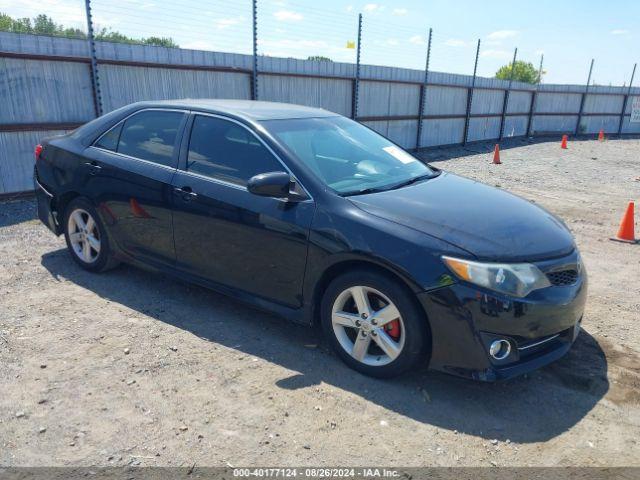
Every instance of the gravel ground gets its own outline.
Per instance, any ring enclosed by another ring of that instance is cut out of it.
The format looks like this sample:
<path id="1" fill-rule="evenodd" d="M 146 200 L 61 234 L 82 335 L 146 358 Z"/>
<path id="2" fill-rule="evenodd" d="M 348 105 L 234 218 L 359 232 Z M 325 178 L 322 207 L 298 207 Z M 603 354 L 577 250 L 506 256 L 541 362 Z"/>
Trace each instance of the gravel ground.
<path id="1" fill-rule="evenodd" d="M 504 145 L 501 165 L 490 165 L 490 146 L 433 150 L 424 154 L 434 165 L 511 191 L 542 205 L 565 219 L 575 235 L 590 274 L 590 294 L 582 333 L 567 357 L 529 376 L 498 384 L 482 384 L 422 369 L 393 381 L 372 380 L 347 369 L 325 346 L 317 330 L 293 325 L 217 294 L 127 266 L 98 276 L 83 271 L 72 262 L 61 238 L 55 238 L 35 218 L 32 200 L 0 203 L 0 466 L 91 465 L 310 465 L 466 466 L 515 465 L 640 465 L 640 246 L 610 242 L 628 200 L 640 200 L 640 140 L 571 142 L 567 151 L 560 150 L 558 142 L 534 143 L 515 141 Z"/>

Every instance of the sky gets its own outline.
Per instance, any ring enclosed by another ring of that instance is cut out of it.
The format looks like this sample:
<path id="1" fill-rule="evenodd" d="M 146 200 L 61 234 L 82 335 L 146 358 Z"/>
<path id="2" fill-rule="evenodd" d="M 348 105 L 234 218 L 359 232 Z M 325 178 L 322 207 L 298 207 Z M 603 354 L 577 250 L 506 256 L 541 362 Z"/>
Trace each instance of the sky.
<path id="1" fill-rule="evenodd" d="M 472 75 L 478 38 L 481 42 L 477 75 L 492 77 L 500 66 L 510 62 L 517 46 L 519 59 L 531 62 L 537 68 L 544 53 L 544 83 L 585 84 L 591 59 L 595 58 L 592 82 L 601 85 L 628 85 L 634 63 L 640 61 L 640 0 L 610 0 L 606 2 L 591 0 L 483 0 L 362 0 L 258 0 L 258 51 L 265 55 L 302 58 L 318 54 L 336 61 L 355 62 L 355 49 L 347 48 L 347 42 L 357 40 L 358 12 L 363 14 L 361 63 L 424 69 L 429 28 L 433 29 L 430 70 Z M 99 27 L 108 27 L 133 37 L 170 36 L 183 48 L 252 53 L 251 0 L 92 0 L 94 23 Z M 0 11 L 15 17 L 33 17 L 41 12 L 51 16 L 56 22 L 86 30 L 84 0 L 0 0 Z M 640 69 L 633 84 L 640 84 Z"/>

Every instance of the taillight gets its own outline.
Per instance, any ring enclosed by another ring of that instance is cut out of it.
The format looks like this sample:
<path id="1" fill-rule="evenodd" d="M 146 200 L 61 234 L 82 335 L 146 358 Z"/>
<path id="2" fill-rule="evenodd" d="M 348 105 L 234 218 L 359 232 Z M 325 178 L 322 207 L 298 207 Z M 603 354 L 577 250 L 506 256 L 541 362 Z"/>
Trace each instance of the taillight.
<path id="1" fill-rule="evenodd" d="M 37 144 L 34 151 L 36 161 L 40 159 L 43 148 L 41 144 Z"/>

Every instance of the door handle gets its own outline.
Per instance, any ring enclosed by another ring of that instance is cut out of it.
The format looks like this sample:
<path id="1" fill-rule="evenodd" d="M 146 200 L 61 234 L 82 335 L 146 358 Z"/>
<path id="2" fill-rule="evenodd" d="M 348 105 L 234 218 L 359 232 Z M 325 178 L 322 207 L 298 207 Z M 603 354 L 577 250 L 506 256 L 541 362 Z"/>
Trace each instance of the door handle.
<path id="1" fill-rule="evenodd" d="M 182 197 L 183 201 L 188 202 L 197 197 L 197 193 L 193 192 L 191 188 L 192 187 L 185 186 L 180 188 L 178 187 L 174 187 L 174 192 Z"/>
<path id="2" fill-rule="evenodd" d="M 99 165 L 94 161 L 95 162 L 85 162 L 85 166 L 89 167 L 89 174 L 92 175 L 96 175 L 101 171 L 102 167 Z"/>

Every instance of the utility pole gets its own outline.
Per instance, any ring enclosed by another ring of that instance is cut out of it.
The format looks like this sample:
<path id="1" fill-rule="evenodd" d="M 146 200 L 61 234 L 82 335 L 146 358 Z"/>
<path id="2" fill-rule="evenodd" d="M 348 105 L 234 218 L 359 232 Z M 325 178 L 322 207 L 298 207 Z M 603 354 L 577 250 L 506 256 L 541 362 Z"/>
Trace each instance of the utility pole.
<path id="1" fill-rule="evenodd" d="M 85 4 L 87 24 L 87 36 L 89 44 L 91 76 L 93 92 L 95 111 L 97 117 L 101 116 L 103 112 L 101 94 L 99 81 L 97 60 L 96 53 L 92 18 L 90 0 L 85 0 Z"/>

